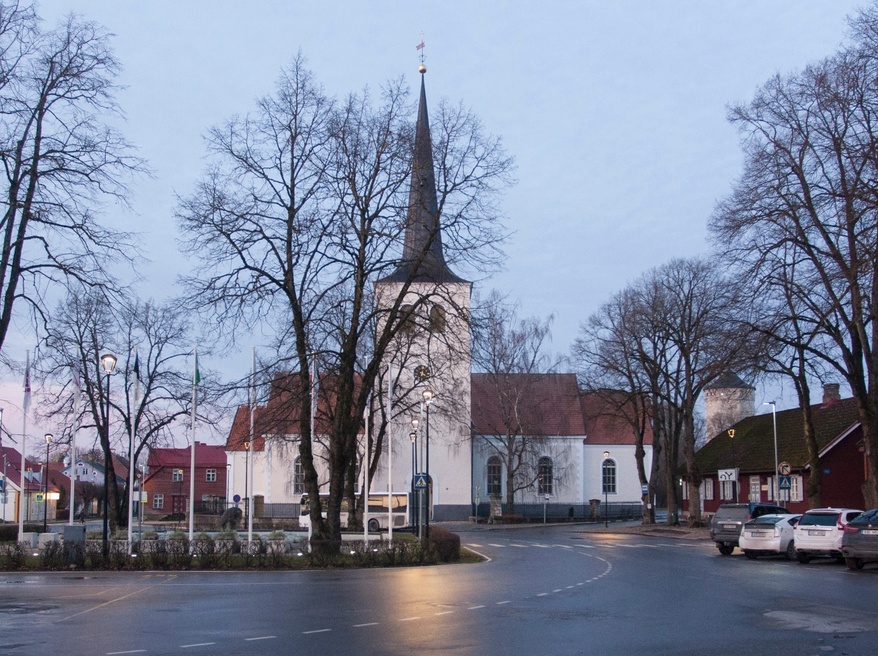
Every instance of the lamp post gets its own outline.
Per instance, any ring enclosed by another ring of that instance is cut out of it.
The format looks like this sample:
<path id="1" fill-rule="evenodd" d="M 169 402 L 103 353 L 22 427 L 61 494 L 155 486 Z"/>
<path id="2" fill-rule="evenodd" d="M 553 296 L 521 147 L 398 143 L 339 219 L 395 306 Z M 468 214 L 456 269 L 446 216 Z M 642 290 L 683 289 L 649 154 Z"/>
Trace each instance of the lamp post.
<path id="1" fill-rule="evenodd" d="M 227 463 L 226 468 L 227 472 L 226 477 L 226 500 L 225 504 L 226 508 L 230 508 L 230 501 L 232 497 L 233 487 L 232 489 L 231 472 L 232 463 Z"/>
<path id="2" fill-rule="evenodd" d="M 109 484 L 107 450 L 109 450 L 110 438 L 109 428 L 110 406 L 110 377 L 114 372 L 117 361 L 116 357 L 110 353 L 106 353 L 99 358 L 106 374 L 106 413 L 104 418 L 105 442 L 106 448 L 104 452 L 104 509 L 102 533 L 102 552 L 105 559 L 108 555 L 108 526 L 109 504 Z"/>
<path id="3" fill-rule="evenodd" d="M 427 488 L 426 493 L 427 504 L 426 505 L 426 514 L 424 519 L 426 536 L 429 540 L 429 527 L 432 504 L 432 489 L 429 464 L 430 426 L 430 407 L 434 397 L 433 390 L 429 387 L 423 391 L 423 395 L 425 406 L 425 417 L 426 421 L 425 430 L 425 471 Z"/>
<path id="4" fill-rule="evenodd" d="M 251 442 L 249 441 L 244 441 L 245 455 L 245 495 L 244 499 L 245 515 L 245 524 L 249 516 L 249 498 L 248 494 L 249 476 L 249 454 Z"/>
<path id="5" fill-rule="evenodd" d="M 44 506 L 44 518 L 43 533 L 47 532 L 48 493 L 49 461 L 49 451 L 51 443 L 54 438 L 53 434 L 45 433 L 46 451 L 45 469 L 44 480 L 44 494 L 43 498 Z"/>
<path id="6" fill-rule="evenodd" d="M 778 484 L 779 466 L 777 436 L 776 411 L 776 401 L 771 401 L 769 402 L 764 402 L 763 405 L 770 405 L 772 408 L 773 430 L 774 452 L 774 473 L 773 477 L 774 485 L 774 498 L 776 504 L 779 499 L 779 486 Z"/>
<path id="7" fill-rule="evenodd" d="M 608 528 L 608 492 L 609 486 L 607 466 L 607 461 L 610 456 L 610 452 L 606 450 L 603 454 L 604 459 L 602 467 L 602 477 L 605 500 L 605 528 Z"/>
<path id="8" fill-rule="evenodd" d="M 735 448 L 734 438 L 735 434 L 735 429 L 728 429 L 727 432 L 731 441 L 733 462 L 734 481 L 732 481 L 733 487 L 733 499 L 736 503 L 739 501 L 738 488 L 738 475 L 736 463 Z"/>
<path id="9" fill-rule="evenodd" d="M 417 473 L 417 445 L 418 429 L 420 422 L 418 418 L 411 419 L 412 430 L 409 435 L 412 447 L 412 467 L 411 490 L 411 504 L 415 505 L 412 513 L 413 525 L 413 530 L 414 534 L 418 534 L 419 526 L 419 513 L 420 503 L 415 504 L 415 498 L 420 495 L 415 492 L 415 481 Z"/>
<path id="10" fill-rule="evenodd" d="M 2 500 L 2 516 L 0 519 L 5 522 L 6 520 L 6 503 L 8 491 L 7 472 L 7 457 L 5 451 L 3 454 L 3 477 Z M 3 408 L 0 408 L 0 439 L 2 439 L 2 422 Z"/>

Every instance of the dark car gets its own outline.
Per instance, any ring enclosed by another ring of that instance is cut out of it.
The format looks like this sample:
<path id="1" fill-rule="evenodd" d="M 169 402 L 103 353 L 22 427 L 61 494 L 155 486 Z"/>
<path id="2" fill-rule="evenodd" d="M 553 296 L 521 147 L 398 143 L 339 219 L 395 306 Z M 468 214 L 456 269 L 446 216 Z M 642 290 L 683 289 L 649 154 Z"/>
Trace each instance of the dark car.
<path id="1" fill-rule="evenodd" d="M 738 543 L 743 525 L 748 521 L 767 514 L 784 514 L 788 513 L 787 509 L 776 505 L 752 502 L 750 503 L 729 503 L 720 505 L 710 525 L 710 535 L 722 555 L 731 555 Z"/>
<path id="2" fill-rule="evenodd" d="M 862 569 L 865 563 L 878 561 L 878 508 L 866 511 L 851 521 L 844 527 L 841 545 L 841 551 L 847 566 L 853 570 Z"/>

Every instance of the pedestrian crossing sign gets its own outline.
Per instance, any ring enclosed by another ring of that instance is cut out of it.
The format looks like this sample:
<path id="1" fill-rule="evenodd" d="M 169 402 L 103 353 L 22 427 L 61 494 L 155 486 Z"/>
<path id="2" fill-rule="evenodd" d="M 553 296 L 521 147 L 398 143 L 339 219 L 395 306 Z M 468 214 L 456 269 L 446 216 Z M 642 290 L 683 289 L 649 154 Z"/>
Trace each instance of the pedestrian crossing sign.
<path id="1" fill-rule="evenodd" d="M 784 491 L 791 491 L 791 476 L 779 476 L 779 490 Z"/>
<path id="2" fill-rule="evenodd" d="M 427 490 L 427 480 L 425 474 L 418 474 L 415 480 L 415 490 Z"/>

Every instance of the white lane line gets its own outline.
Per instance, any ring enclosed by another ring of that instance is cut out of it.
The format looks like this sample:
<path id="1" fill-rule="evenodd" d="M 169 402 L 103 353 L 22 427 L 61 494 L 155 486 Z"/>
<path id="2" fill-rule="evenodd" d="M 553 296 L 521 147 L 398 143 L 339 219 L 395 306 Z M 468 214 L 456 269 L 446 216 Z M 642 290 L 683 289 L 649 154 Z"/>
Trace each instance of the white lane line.
<path id="1" fill-rule="evenodd" d="M 496 605 L 502 605 L 512 603 L 508 600 L 506 600 L 502 601 L 496 602 Z"/>
<path id="2" fill-rule="evenodd" d="M 256 641 L 273 639 L 277 639 L 277 636 L 273 635 L 271 636 L 263 636 L 248 638 L 245 639 L 245 641 Z"/>
<path id="3" fill-rule="evenodd" d="M 379 625 L 379 623 L 377 622 L 369 622 L 371 623 L 367 623 L 357 624 L 353 625 L 354 628 L 359 628 Z"/>
<path id="4" fill-rule="evenodd" d="M 456 611 L 450 610 L 446 611 L 444 611 L 435 613 L 435 616 L 437 616 L 453 614 Z"/>
<path id="5" fill-rule="evenodd" d="M 551 592 L 556 593 L 562 592 L 562 589 L 555 589 Z"/>
<path id="6" fill-rule="evenodd" d="M 476 543 L 466 543 L 466 545 L 464 546 L 471 547 L 469 546 L 482 548 L 483 546 L 482 544 Z"/>
<path id="7" fill-rule="evenodd" d="M 485 605 L 475 605 L 477 606 L 469 607 L 468 610 L 474 610 L 478 609 L 485 608 Z"/>
<path id="8" fill-rule="evenodd" d="M 573 549 L 574 547 L 570 545 L 556 544 L 555 544 L 551 546 L 567 549 Z"/>
<path id="9" fill-rule="evenodd" d="M 147 651 L 144 649 L 140 649 L 136 650 L 122 651 L 112 652 L 108 652 L 105 656 L 118 656 L 126 654 L 143 653 Z"/>
<path id="10" fill-rule="evenodd" d="M 524 549 L 529 548 L 529 545 L 515 544 L 508 545 L 516 548 L 522 548 Z"/>
<path id="11" fill-rule="evenodd" d="M 399 621 L 403 622 L 419 620 L 421 618 L 420 617 L 413 617 L 401 618 Z"/>
<path id="12" fill-rule="evenodd" d="M 546 596 L 550 593 L 539 593 L 535 596 L 540 597 Z"/>
<path id="13" fill-rule="evenodd" d="M 324 629 L 305 631 L 304 630 L 303 635 L 307 635 L 323 633 L 332 631 L 328 628 Z"/>
<path id="14" fill-rule="evenodd" d="M 489 543 L 488 547 L 489 546 L 491 546 L 497 548 L 505 548 L 506 545 L 499 544 L 493 543 Z"/>
<path id="15" fill-rule="evenodd" d="M 571 589 L 575 586 L 571 585 L 569 585 L 565 587 L 567 588 L 565 589 Z"/>
<path id="16" fill-rule="evenodd" d="M 214 642 L 207 642 L 205 643 L 197 643 L 185 645 L 180 645 L 180 649 L 191 648 L 209 646 L 213 646 L 217 644 Z"/>

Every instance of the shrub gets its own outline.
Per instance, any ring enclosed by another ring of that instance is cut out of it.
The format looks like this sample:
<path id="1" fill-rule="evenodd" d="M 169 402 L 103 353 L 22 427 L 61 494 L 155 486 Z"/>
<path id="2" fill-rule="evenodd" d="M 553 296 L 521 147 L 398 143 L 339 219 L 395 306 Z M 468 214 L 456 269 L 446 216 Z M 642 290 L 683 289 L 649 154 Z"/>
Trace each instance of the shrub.
<path id="1" fill-rule="evenodd" d="M 460 559 L 460 536 L 454 533 L 441 526 L 435 525 L 430 527 L 430 531 L 428 541 L 428 546 L 430 550 L 435 556 L 438 561 L 447 563 L 456 562 Z"/>

